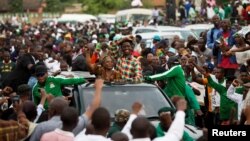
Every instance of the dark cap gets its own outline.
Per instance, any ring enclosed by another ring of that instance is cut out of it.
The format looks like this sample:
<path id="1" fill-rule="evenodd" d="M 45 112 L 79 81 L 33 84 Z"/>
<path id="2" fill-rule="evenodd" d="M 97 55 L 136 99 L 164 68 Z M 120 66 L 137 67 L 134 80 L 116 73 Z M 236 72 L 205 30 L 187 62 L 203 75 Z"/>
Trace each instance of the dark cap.
<path id="1" fill-rule="evenodd" d="M 37 67 L 36 65 L 35 72 L 36 76 L 38 74 L 43 74 L 48 72 L 47 67 L 44 65 L 38 65 Z"/>
<path id="2" fill-rule="evenodd" d="M 158 111 L 158 113 L 159 117 L 161 113 L 166 112 L 170 112 L 172 116 L 173 115 L 175 111 L 176 110 L 170 107 L 164 107 L 162 108 Z"/>
<path id="3" fill-rule="evenodd" d="M 168 65 L 179 65 L 180 64 L 177 56 L 172 56 L 170 57 L 169 57 L 168 61 Z"/>

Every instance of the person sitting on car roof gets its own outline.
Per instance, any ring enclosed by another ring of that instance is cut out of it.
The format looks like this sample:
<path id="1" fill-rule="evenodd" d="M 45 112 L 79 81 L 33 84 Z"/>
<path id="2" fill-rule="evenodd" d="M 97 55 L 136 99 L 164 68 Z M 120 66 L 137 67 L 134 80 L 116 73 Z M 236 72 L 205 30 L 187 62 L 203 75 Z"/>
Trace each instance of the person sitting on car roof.
<path id="1" fill-rule="evenodd" d="M 83 78 L 63 78 L 48 76 L 48 71 L 45 65 L 40 65 L 35 68 L 35 74 L 37 78 L 38 81 L 33 88 L 32 93 L 34 102 L 38 105 L 40 101 L 41 97 L 41 93 L 40 95 L 41 89 L 44 89 L 46 93 L 48 93 L 54 96 L 54 97 L 63 96 L 62 93 L 61 88 L 63 85 L 67 85 L 82 84 L 86 82 L 87 81 Z M 46 101 L 43 108 L 48 109 L 48 102 Z"/>

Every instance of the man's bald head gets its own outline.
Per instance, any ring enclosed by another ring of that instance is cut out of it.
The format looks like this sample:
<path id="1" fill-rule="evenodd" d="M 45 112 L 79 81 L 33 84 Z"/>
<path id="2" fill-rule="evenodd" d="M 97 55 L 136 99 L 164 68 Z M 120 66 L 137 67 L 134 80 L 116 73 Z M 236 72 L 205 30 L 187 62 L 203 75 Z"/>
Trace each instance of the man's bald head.
<path id="1" fill-rule="evenodd" d="M 131 128 L 131 134 L 132 134 L 134 139 L 139 138 L 145 138 L 150 136 L 149 134 L 150 122 L 146 119 L 148 118 L 142 117 L 137 117 L 133 122 Z"/>
<path id="2" fill-rule="evenodd" d="M 212 21 L 215 27 L 218 28 L 220 24 L 220 17 L 218 15 L 214 15 L 212 18 Z"/>
<path id="3" fill-rule="evenodd" d="M 57 116 L 61 115 L 65 107 L 68 107 L 68 102 L 61 97 L 57 97 L 55 98 L 51 101 L 51 102 L 49 106 L 49 116 L 52 117 L 57 115 Z"/>
<path id="4" fill-rule="evenodd" d="M 127 135 L 121 132 L 117 132 L 113 134 L 111 138 L 113 141 L 129 141 L 129 139 Z"/>

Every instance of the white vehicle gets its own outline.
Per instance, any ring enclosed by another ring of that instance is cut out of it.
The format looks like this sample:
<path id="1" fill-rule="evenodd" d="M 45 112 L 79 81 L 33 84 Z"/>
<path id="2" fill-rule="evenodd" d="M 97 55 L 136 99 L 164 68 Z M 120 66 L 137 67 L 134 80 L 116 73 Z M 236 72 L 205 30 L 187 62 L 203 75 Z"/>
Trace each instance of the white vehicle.
<path id="1" fill-rule="evenodd" d="M 248 26 L 241 27 L 243 28 L 236 33 L 238 33 L 244 36 L 245 38 L 245 36 L 249 31 L 250 33 L 250 25 Z"/>
<path id="2" fill-rule="evenodd" d="M 196 38 L 198 38 L 196 34 L 195 34 L 189 29 L 184 28 L 180 27 L 170 26 L 144 26 L 142 27 L 133 27 L 133 31 L 132 32 L 133 34 L 146 33 L 156 32 L 163 33 L 167 33 L 169 34 L 174 33 L 178 35 L 181 35 L 182 39 L 188 40 L 187 39 L 189 35 L 191 35 L 195 37 Z"/>
<path id="3" fill-rule="evenodd" d="M 89 21 L 93 21 L 91 20 L 97 21 L 97 17 L 94 16 L 89 14 L 63 14 L 59 19 L 58 17 L 58 22 L 79 22 L 83 23 Z"/>
<path id="4" fill-rule="evenodd" d="M 129 9 L 118 11 L 116 14 L 116 21 L 124 21 L 126 20 L 132 22 L 137 21 L 150 20 L 152 16 L 152 11 L 151 9 L 137 8 L 131 8 L 133 9 Z"/>
<path id="5" fill-rule="evenodd" d="M 115 15 L 111 14 L 99 14 L 97 17 L 99 22 L 111 23 L 111 24 L 115 23 Z"/>
<path id="6" fill-rule="evenodd" d="M 143 38 L 141 39 L 146 42 L 146 47 L 148 48 L 152 48 L 153 46 L 153 38 L 155 35 L 159 35 L 161 38 L 162 39 L 167 39 L 169 43 L 173 43 L 172 42 L 174 38 L 174 36 L 179 36 L 182 40 L 183 38 L 180 33 L 176 32 L 163 33 L 159 32 L 151 32 L 149 33 L 140 33 L 135 35 L 139 35 Z"/>
<path id="7" fill-rule="evenodd" d="M 209 30 L 215 26 L 212 24 L 191 24 L 193 25 L 189 25 L 185 26 L 185 28 L 190 30 L 194 32 L 197 36 L 199 36 L 201 32 L 208 30 Z"/>

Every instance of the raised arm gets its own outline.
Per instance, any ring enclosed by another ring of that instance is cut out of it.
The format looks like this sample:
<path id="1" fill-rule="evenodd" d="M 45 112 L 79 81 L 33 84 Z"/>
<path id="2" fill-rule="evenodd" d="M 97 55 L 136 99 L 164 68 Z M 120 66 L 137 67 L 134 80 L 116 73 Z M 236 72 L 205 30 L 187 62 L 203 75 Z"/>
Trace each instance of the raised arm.
<path id="1" fill-rule="evenodd" d="M 243 47 L 235 49 L 232 49 L 229 51 L 234 52 L 243 52 L 249 50 L 250 50 L 250 46 L 246 46 L 248 47 Z"/>
<path id="2" fill-rule="evenodd" d="M 176 66 L 173 67 L 169 70 L 163 73 L 150 76 L 149 75 L 149 79 L 154 80 L 152 81 L 159 80 L 165 80 L 167 78 L 173 77 L 181 75 L 183 75 L 184 78 L 184 73 L 180 65 Z"/>
<path id="3" fill-rule="evenodd" d="M 86 53 L 86 63 L 89 70 L 89 72 L 94 73 L 95 75 L 96 65 L 97 64 L 92 64 L 91 62 L 91 58 L 90 53 L 88 50 Z"/>
<path id="4" fill-rule="evenodd" d="M 238 85 L 235 79 L 232 84 L 230 86 L 227 91 L 227 97 L 231 100 L 237 103 L 239 103 L 243 101 L 243 95 L 239 94 L 238 95 L 235 91 L 235 87 Z"/>
<path id="5" fill-rule="evenodd" d="M 226 88 L 220 84 L 213 81 L 213 80 L 210 75 L 206 78 L 208 78 L 208 84 L 218 92 L 219 92 L 219 94 L 223 93 L 223 92 Z"/>
<path id="6" fill-rule="evenodd" d="M 101 96 L 103 85 L 104 80 L 100 79 L 96 79 L 95 84 L 95 91 L 92 102 L 91 103 L 84 114 L 88 119 L 91 119 L 93 112 L 100 106 L 101 102 Z"/>
<path id="7" fill-rule="evenodd" d="M 58 84 L 65 85 L 71 85 L 78 84 L 82 84 L 88 82 L 82 77 L 78 78 L 53 78 L 57 80 L 55 81 L 58 81 Z"/>
<path id="8" fill-rule="evenodd" d="M 142 104 L 138 102 L 135 102 L 132 106 L 132 112 L 129 118 L 129 119 L 126 124 L 123 128 L 121 132 L 127 135 L 129 139 L 132 139 L 133 138 L 130 132 L 132 123 L 137 117 L 137 116 L 140 111 L 142 107 Z"/>

